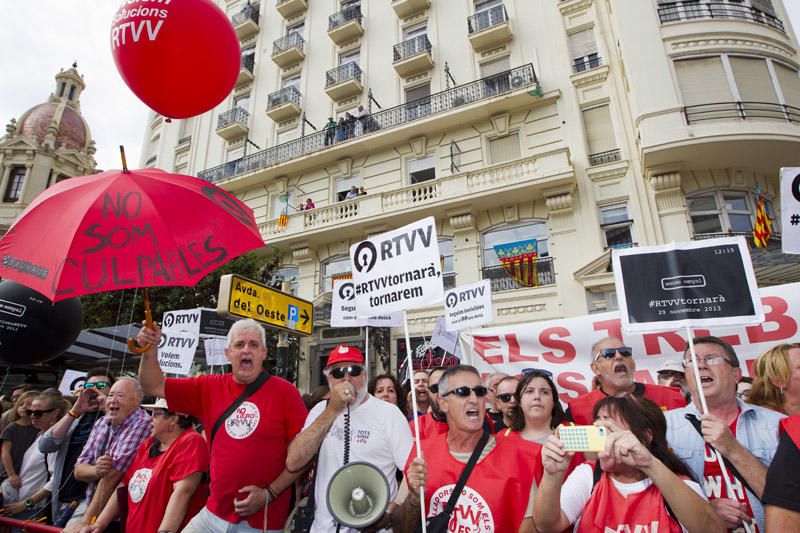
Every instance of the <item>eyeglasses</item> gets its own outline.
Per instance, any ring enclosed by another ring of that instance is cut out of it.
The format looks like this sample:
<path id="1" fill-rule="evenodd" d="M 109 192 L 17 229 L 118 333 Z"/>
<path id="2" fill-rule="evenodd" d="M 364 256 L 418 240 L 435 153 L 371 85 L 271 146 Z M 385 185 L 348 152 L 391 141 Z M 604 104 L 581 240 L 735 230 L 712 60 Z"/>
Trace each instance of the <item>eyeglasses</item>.
<path id="1" fill-rule="evenodd" d="M 501 394 L 497 394 L 496 397 L 499 400 L 504 403 L 507 403 L 511 401 L 514 396 L 514 394 L 510 393 L 505 393 Z"/>
<path id="2" fill-rule="evenodd" d="M 605 359 L 613 359 L 618 351 L 623 357 L 632 357 L 632 348 L 630 347 L 623 346 L 616 348 L 606 348 L 598 351 L 595 355 L 594 361 L 601 357 Z"/>
<path id="3" fill-rule="evenodd" d="M 720 366 L 724 364 L 729 364 L 732 366 L 734 366 L 728 359 L 722 356 L 714 356 L 706 358 L 697 358 L 698 367 L 702 363 L 708 366 Z M 693 360 L 689 359 L 682 362 L 684 369 L 692 367 L 692 361 Z"/>
<path id="4" fill-rule="evenodd" d="M 488 393 L 488 389 L 482 385 L 480 386 L 472 387 L 464 386 L 458 387 L 449 391 L 439 394 L 444 397 L 454 394 L 459 397 L 465 398 L 470 396 L 473 391 L 478 398 L 484 397 Z"/>
<path id="5" fill-rule="evenodd" d="M 439 389 L 438 387 L 438 383 L 434 384 L 431 384 L 428 386 L 429 392 L 434 394 L 438 394 Z"/>
<path id="6" fill-rule="evenodd" d="M 87 389 L 95 388 L 99 390 L 104 390 L 110 387 L 110 382 L 101 381 L 99 382 L 88 382 L 84 384 L 84 388 Z"/>
<path id="7" fill-rule="evenodd" d="M 329 371 L 329 375 L 336 379 L 343 379 L 346 373 L 353 377 L 356 377 L 361 375 L 363 371 L 363 367 L 358 365 L 350 365 L 352 366 L 334 368 Z"/>
<path id="8" fill-rule="evenodd" d="M 167 417 L 174 416 L 174 413 L 172 412 L 159 409 L 154 409 L 151 413 L 152 418 L 153 417 Z"/>
<path id="9" fill-rule="evenodd" d="M 538 377 L 546 377 L 552 379 L 553 375 L 550 371 L 544 369 L 530 368 L 526 368 L 520 372 L 524 375 L 532 375 Z"/>
<path id="10" fill-rule="evenodd" d="M 52 409 L 42 410 L 27 410 L 28 413 L 30 417 L 40 417 L 46 414 L 56 411 L 59 408 L 50 408 Z"/>

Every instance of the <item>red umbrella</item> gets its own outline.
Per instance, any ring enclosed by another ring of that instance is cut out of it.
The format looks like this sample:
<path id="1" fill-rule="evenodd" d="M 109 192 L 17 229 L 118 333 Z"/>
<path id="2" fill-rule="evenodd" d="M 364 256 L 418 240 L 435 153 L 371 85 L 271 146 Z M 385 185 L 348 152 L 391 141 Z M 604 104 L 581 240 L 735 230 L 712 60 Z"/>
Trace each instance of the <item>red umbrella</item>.
<path id="1" fill-rule="evenodd" d="M 169 173 L 156 169 L 116 170 L 62 181 L 44 191 L 29 205 L 0 242 L 0 277 L 12 279 L 33 289 L 54 301 L 91 293 L 138 287 L 159 286 L 193 286 L 203 277 L 224 263 L 250 250 L 265 246 L 251 209 L 226 191 L 198 178 Z"/>

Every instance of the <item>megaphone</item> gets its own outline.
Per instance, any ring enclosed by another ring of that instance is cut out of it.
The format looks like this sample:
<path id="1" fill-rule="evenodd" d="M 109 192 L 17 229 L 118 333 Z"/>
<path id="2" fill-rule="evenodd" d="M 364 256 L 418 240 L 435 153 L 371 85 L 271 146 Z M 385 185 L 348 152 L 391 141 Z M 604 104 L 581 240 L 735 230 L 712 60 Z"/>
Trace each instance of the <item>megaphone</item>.
<path id="1" fill-rule="evenodd" d="M 335 520 L 344 526 L 352 528 L 363 528 L 379 520 L 384 514 L 389 503 L 389 484 L 382 471 L 367 462 L 353 462 L 343 466 L 336 471 L 329 482 L 326 493 L 328 510 Z"/>

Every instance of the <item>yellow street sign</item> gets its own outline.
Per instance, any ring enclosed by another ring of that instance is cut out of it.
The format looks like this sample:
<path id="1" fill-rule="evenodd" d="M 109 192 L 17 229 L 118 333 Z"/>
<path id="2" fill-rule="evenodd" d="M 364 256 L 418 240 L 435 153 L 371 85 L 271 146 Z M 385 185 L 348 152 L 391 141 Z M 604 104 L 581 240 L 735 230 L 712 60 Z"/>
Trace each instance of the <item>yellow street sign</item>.
<path id="1" fill-rule="evenodd" d="M 217 313 L 221 315 L 236 318 L 251 318 L 274 328 L 304 335 L 311 335 L 313 327 L 313 303 L 255 282 L 234 274 L 221 276 L 218 298 Z"/>

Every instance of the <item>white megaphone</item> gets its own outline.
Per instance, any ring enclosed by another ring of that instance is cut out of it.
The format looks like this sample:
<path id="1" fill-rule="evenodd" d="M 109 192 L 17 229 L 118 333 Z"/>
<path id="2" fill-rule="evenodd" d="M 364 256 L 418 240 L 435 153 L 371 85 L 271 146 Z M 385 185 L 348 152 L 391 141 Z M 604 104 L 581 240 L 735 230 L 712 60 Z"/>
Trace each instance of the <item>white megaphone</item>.
<path id="1" fill-rule="evenodd" d="M 389 484 L 382 471 L 367 462 L 353 462 L 343 466 L 336 471 L 329 482 L 326 493 L 328 509 L 333 518 L 344 526 L 355 528 L 363 528 L 379 520 L 384 514 L 389 503 Z"/>

